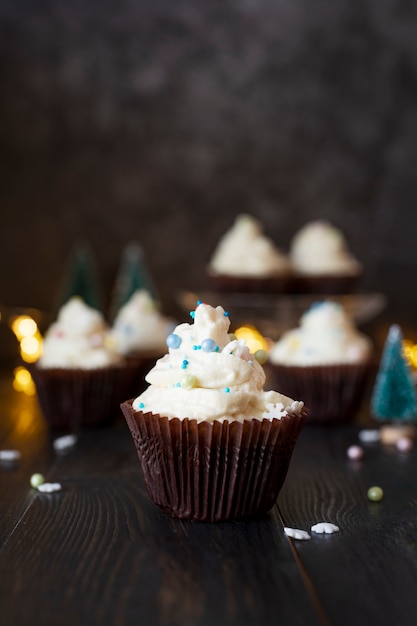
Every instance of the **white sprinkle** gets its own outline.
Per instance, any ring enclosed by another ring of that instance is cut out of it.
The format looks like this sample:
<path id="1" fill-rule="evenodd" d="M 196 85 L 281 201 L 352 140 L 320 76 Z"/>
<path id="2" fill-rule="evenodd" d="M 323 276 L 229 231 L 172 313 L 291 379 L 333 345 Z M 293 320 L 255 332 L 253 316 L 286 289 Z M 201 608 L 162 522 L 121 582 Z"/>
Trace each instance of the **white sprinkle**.
<path id="1" fill-rule="evenodd" d="M 13 449 L 8 449 L 10 450 L 0 450 L 0 462 L 5 463 L 13 463 L 18 461 L 21 457 L 21 452 L 17 450 Z"/>
<path id="2" fill-rule="evenodd" d="M 56 438 L 53 442 L 53 446 L 56 451 L 63 451 L 75 445 L 77 441 L 77 437 L 73 434 L 68 434 L 70 435 L 65 435 L 61 437 Z"/>
<path id="3" fill-rule="evenodd" d="M 351 445 L 347 450 L 347 455 L 349 459 L 354 460 L 358 460 L 362 459 L 364 453 L 362 447 L 357 445 Z"/>
<path id="4" fill-rule="evenodd" d="M 303 540 L 307 540 L 311 538 L 310 534 L 307 532 L 303 530 L 293 528 L 285 527 L 284 526 L 284 531 L 287 536 L 292 538 L 294 539 Z"/>
<path id="5" fill-rule="evenodd" d="M 63 488 L 62 487 L 60 483 L 54 482 L 56 483 L 44 483 L 40 484 L 37 488 L 39 492 L 46 493 L 51 493 L 59 491 Z"/>
<path id="6" fill-rule="evenodd" d="M 379 430 L 375 429 L 364 429 L 366 430 L 361 430 L 358 435 L 360 440 L 365 443 L 369 443 L 376 442 L 380 440 L 380 434 Z"/>
<path id="7" fill-rule="evenodd" d="M 334 524 L 325 522 L 321 522 L 316 524 L 311 527 L 311 531 L 315 533 L 328 534 L 332 534 L 339 531 L 340 530 L 338 526 Z"/>
<path id="8" fill-rule="evenodd" d="M 281 403 L 274 404 L 272 403 L 266 403 L 266 411 L 262 413 L 262 417 L 266 419 L 270 419 L 271 420 L 275 418 L 280 419 L 287 414 L 286 410 L 284 409 L 284 405 Z"/>
<path id="9" fill-rule="evenodd" d="M 396 443 L 397 449 L 401 451 L 409 451 L 413 446 L 413 440 L 409 437 L 401 437 Z"/>

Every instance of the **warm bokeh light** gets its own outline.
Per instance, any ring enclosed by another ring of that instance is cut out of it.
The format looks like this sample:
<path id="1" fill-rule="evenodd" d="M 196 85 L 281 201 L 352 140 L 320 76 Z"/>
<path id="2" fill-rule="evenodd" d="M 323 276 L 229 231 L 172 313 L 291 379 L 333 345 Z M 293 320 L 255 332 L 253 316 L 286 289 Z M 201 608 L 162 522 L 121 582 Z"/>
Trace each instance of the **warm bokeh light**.
<path id="1" fill-rule="evenodd" d="M 13 388 L 17 391 L 23 392 L 28 395 L 34 395 L 36 390 L 35 386 L 30 373 L 25 367 L 16 367 L 13 372 L 14 376 L 13 383 Z"/>
<path id="2" fill-rule="evenodd" d="M 17 338 L 21 342 L 22 338 L 35 335 L 38 329 L 35 321 L 30 317 L 25 315 L 21 315 L 14 318 L 11 323 L 11 327 Z"/>
<path id="3" fill-rule="evenodd" d="M 403 342 L 403 346 L 404 354 L 408 362 L 413 369 L 417 369 L 417 344 L 414 344 L 413 341 L 405 339 Z"/>
<path id="4" fill-rule="evenodd" d="M 42 338 L 35 321 L 29 315 L 21 315 L 13 318 L 10 323 L 10 326 L 20 344 L 20 353 L 23 360 L 29 363 L 35 362 L 40 356 L 42 352 Z"/>
<path id="5" fill-rule="evenodd" d="M 257 352 L 259 350 L 268 351 L 270 347 L 268 340 L 264 337 L 262 335 L 255 327 L 247 325 L 248 326 L 243 326 L 234 331 L 234 335 L 239 339 L 244 340 L 250 351 L 253 353 Z"/>

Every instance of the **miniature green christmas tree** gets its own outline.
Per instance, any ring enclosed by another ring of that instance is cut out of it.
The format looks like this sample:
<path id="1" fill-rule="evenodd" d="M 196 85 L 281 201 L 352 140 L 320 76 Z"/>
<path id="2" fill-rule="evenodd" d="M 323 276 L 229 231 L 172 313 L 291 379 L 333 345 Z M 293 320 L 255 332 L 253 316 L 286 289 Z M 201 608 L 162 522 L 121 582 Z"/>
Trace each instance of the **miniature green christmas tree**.
<path id="1" fill-rule="evenodd" d="M 414 423 L 417 419 L 417 396 L 409 366 L 403 352 L 403 338 L 401 328 L 397 325 L 392 325 L 389 330 L 383 351 L 380 364 L 371 398 L 371 412 L 378 421 L 394 423 Z"/>
<path id="2" fill-rule="evenodd" d="M 90 248 L 86 243 L 77 243 L 72 251 L 58 298 L 57 310 L 73 296 L 78 296 L 82 298 L 86 304 L 98 310 L 102 310 L 102 300 L 101 295 L 94 257 Z"/>
<path id="3" fill-rule="evenodd" d="M 118 311 L 131 297 L 135 292 L 142 289 L 147 290 L 153 299 L 157 302 L 157 293 L 149 270 L 141 246 L 135 243 L 130 243 L 124 250 L 122 256 L 113 291 L 109 317 L 113 321 Z"/>

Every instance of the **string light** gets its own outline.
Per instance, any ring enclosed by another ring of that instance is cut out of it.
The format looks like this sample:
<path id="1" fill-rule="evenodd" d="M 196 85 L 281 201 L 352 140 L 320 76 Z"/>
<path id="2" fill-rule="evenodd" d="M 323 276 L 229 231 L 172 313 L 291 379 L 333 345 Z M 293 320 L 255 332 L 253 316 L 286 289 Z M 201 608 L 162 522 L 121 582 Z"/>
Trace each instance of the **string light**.
<path id="1" fill-rule="evenodd" d="M 15 368 L 13 372 L 14 376 L 13 383 L 13 388 L 17 391 L 23 392 L 27 395 L 34 395 L 36 390 L 35 385 L 30 373 L 25 367 L 21 366 L 16 368 Z"/>
<path id="2" fill-rule="evenodd" d="M 10 326 L 20 345 L 20 353 L 22 360 L 28 363 L 32 363 L 39 359 L 42 352 L 42 338 L 35 320 L 27 315 L 19 315 L 11 319 Z"/>
<path id="3" fill-rule="evenodd" d="M 253 354 L 260 350 L 268 351 L 270 347 L 270 343 L 267 338 L 263 337 L 261 333 L 253 326 L 246 325 L 241 327 L 234 331 L 234 335 L 240 340 L 244 340 L 249 349 Z"/>
<path id="4" fill-rule="evenodd" d="M 404 338 L 403 343 L 403 351 L 406 358 L 408 362 L 412 369 L 417 370 L 417 344 L 410 340 Z"/>

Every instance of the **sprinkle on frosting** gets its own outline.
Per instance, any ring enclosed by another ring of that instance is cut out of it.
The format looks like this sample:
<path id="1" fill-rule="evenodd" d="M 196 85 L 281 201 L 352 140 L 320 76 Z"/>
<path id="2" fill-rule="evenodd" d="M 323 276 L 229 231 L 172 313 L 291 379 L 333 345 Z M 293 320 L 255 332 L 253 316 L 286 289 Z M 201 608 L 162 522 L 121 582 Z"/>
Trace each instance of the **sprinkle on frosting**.
<path id="1" fill-rule="evenodd" d="M 74 296 L 59 310 L 57 319 L 47 330 L 43 344 L 43 353 L 38 361 L 39 367 L 48 368 L 83 369 L 92 369 L 121 364 L 123 360 L 110 338 L 110 330 L 101 313 L 88 305 L 78 296 Z"/>
<path id="2" fill-rule="evenodd" d="M 355 363 L 367 360 L 371 353 L 372 347 L 370 339 L 355 328 L 353 321 L 340 304 L 334 301 L 328 300 L 321 302 L 316 302 L 307 310 L 301 318 L 299 327 L 288 331 L 276 342 L 269 354 L 269 359 L 271 363 L 302 366 L 313 365 L 323 365 L 339 363 Z"/>
<path id="3" fill-rule="evenodd" d="M 181 343 L 181 337 L 174 333 L 168 335 L 166 341 L 166 345 L 170 348 L 176 349 L 180 347 Z"/>
<path id="4" fill-rule="evenodd" d="M 168 353 L 158 360 L 146 377 L 149 387 L 132 403 L 135 410 L 141 409 L 141 404 L 146 405 L 147 410 L 172 418 L 187 418 L 211 422 L 215 420 L 223 421 L 255 419 L 274 419 L 290 412 L 299 413 L 303 406 L 303 402 L 297 402 L 275 391 L 264 391 L 265 375 L 263 368 L 256 360 L 243 340 L 231 339 L 228 332 L 231 321 L 222 308 L 202 303 L 195 308 L 194 323 L 184 323 L 177 326 L 173 334 L 180 339 L 181 351 L 174 347 L 178 342 L 168 345 Z M 275 407 L 282 407 L 277 413 Z M 212 347 L 204 351 L 203 347 Z M 269 404 L 274 408 L 268 409 Z"/>
<path id="5" fill-rule="evenodd" d="M 149 292 L 145 289 L 138 289 L 118 311 L 111 330 L 111 335 L 119 352 L 124 355 L 131 355 L 146 352 L 162 355 L 165 350 L 167 335 L 172 331 L 173 321 L 161 313 L 157 303 Z"/>

